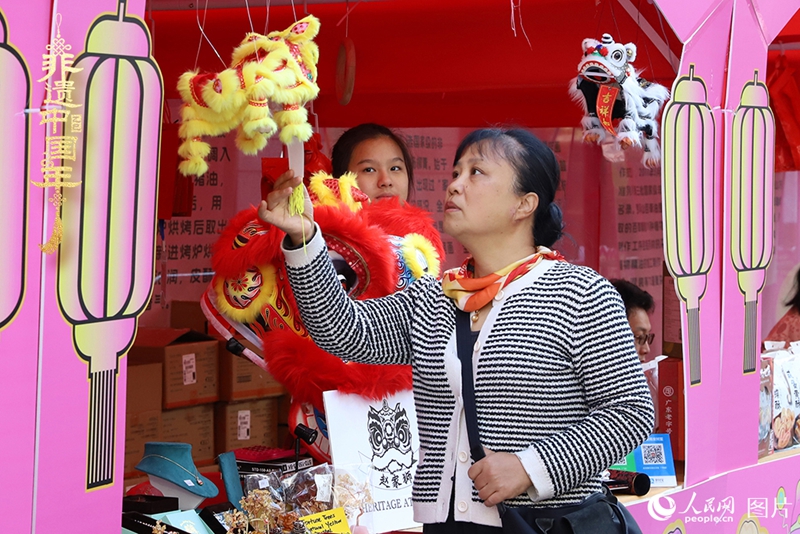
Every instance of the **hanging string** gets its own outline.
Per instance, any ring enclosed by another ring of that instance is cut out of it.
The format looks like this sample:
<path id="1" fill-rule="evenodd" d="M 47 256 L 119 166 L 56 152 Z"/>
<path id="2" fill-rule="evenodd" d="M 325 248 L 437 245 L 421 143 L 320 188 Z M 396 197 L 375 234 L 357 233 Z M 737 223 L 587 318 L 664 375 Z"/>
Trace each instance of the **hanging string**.
<path id="1" fill-rule="evenodd" d="M 601 36 L 599 33 L 602 21 L 605 6 L 605 2 L 603 0 L 599 0 L 599 12 L 597 15 L 597 26 L 594 35 L 590 37 L 595 39 Z"/>
<path id="2" fill-rule="evenodd" d="M 315 113 L 314 104 L 314 100 L 311 100 L 310 105 L 310 113 L 314 118 L 314 129 L 316 133 L 319 133 L 319 118 L 317 114 Z"/>
<path id="3" fill-rule="evenodd" d="M 200 30 L 201 36 L 198 46 L 194 68 L 197 69 L 201 47 L 204 37 L 215 54 L 223 65 L 223 69 L 228 67 L 206 34 L 204 30 L 208 7 L 208 0 L 205 1 L 203 23 L 201 24 L 199 16 L 199 3 L 195 3 L 196 11 L 196 18 L 199 30 Z"/>
<path id="4" fill-rule="evenodd" d="M 622 39 L 621 33 L 618 25 L 616 17 L 614 11 L 613 4 L 614 0 L 609 0 L 610 6 L 610 10 L 616 33 L 615 39 Z"/>
<path id="5" fill-rule="evenodd" d="M 245 4 L 248 18 L 250 26 L 250 33 L 255 34 L 253 23 L 250 10 L 249 1 L 245 0 Z M 256 61 L 260 63 L 260 60 L 258 51 L 258 47 L 255 39 L 252 40 L 253 44 Z"/>
<path id="6" fill-rule="evenodd" d="M 266 12 L 266 16 L 264 30 L 263 34 L 267 36 L 268 30 L 269 21 L 270 9 L 270 0 L 266 0 L 265 5 Z"/>
<path id="7" fill-rule="evenodd" d="M 662 32 L 662 35 L 667 46 L 668 52 L 668 56 L 670 64 L 676 74 L 679 68 L 674 65 L 672 58 L 673 58 L 673 54 L 671 54 L 671 47 L 669 43 L 668 37 L 663 24 L 663 19 L 661 15 L 660 9 L 656 6 L 656 10 L 659 20 L 660 27 Z"/>
<path id="8" fill-rule="evenodd" d="M 295 22 L 298 20 L 297 17 L 294 0 L 291 0 L 291 4 Z"/>
<path id="9" fill-rule="evenodd" d="M 357 0 L 352 7 L 349 7 L 349 0 L 346 0 L 346 12 L 344 16 L 340 19 L 336 25 L 336 27 L 340 26 L 344 21 L 346 24 L 346 37 L 348 36 L 349 28 L 349 16 L 352 11 L 360 4 L 362 0 Z"/>
<path id="10" fill-rule="evenodd" d="M 650 70 L 650 76 L 655 76 L 655 71 L 650 54 L 649 49 L 648 43 L 649 39 L 643 39 L 644 48 Z M 637 34 L 635 43 L 636 42 L 638 46 L 640 42 L 641 28 L 641 0 L 638 0 L 637 11 Z"/>
<path id="11" fill-rule="evenodd" d="M 511 8 L 511 28 L 515 38 L 517 37 L 516 26 L 516 19 L 515 15 L 518 15 L 520 24 L 520 28 L 529 46 L 532 51 L 532 46 L 529 38 L 525 30 L 522 17 L 521 8 L 521 0 L 510 0 Z"/>
<path id="12" fill-rule="evenodd" d="M 245 0 L 245 4 L 248 18 L 250 27 L 251 33 L 255 33 L 252 19 L 248 0 Z"/>

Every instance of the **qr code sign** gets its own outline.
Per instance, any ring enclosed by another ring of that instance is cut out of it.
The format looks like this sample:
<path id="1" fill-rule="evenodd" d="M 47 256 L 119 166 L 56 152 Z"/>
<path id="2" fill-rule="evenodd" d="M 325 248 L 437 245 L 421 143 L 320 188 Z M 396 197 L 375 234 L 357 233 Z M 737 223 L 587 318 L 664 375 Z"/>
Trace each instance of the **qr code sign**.
<path id="1" fill-rule="evenodd" d="M 663 444 L 642 444 L 641 448 L 643 461 L 643 464 L 648 465 L 665 465 L 666 463 Z"/>

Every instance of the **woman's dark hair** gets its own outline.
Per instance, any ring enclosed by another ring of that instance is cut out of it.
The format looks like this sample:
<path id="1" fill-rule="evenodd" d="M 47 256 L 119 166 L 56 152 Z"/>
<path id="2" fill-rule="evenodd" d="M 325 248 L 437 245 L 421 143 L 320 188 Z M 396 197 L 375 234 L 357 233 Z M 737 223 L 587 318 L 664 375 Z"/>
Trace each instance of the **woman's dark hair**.
<path id="1" fill-rule="evenodd" d="M 794 308 L 800 312 L 800 267 L 796 274 L 794 284 L 795 291 L 794 296 L 789 298 L 785 303 L 787 305 Z"/>
<path id="2" fill-rule="evenodd" d="M 621 279 L 610 279 L 609 282 L 613 285 L 620 295 L 623 301 L 626 310 L 626 314 L 630 314 L 632 310 L 639 308 L 648 313 L 652 313 L 655 308 L 654 299 L 647 291 L 643 290 L 636 285 L 628 281 Z"/>
<path id="3" fill-rule="evenodd" d="M 358 145 L 364 141 L 382 137 L 386 137 L 393 141 L 400 149 L 405 164 L 409 185 L 409 195 L 413 190 L 413 161 L 407 146 L 403 140 L 389 128 L 375 123 L 364 123 L 349 129 L 342 134 L 333 146 L 331 158 L 333 177 L 338 178 L 348 171 L 352 155 Z"/>
<path id="4" fill-rule="evenodd" d="M 560 167 L 553 152 L 544 143 L 531 133 L 522 129 L 499 129 L 494 128 L 476 130 L 467 135 L 461 142 L 455 154 L 454 166 L 468 148 L 475 146 L 479 154 L 484 155 L 487 150 L 493 151 L 510 163 L 516 172 L 516 192 L 521 195 L 533 192 L 537 194 L 539 201 L 538 207 L 534 213 L 533 229 L 534 245 L 550 247 L 561 237 L 564 227 L 561 210 L 554 200 L 560 181 Z"/>

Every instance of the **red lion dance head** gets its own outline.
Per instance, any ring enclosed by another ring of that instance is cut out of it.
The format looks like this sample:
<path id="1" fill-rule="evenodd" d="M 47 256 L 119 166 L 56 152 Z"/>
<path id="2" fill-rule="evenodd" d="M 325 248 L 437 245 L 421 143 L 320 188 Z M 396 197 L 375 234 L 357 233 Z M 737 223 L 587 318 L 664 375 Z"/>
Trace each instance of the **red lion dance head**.
<path id="1" fill-rule="evenodd" d="M 291 393 L 290 429 L 301 423 L 320 430 L 320 437 L 310 448 L 311 454 L 321 461 L 331 461 L 323 411 L 323 392 L 329 390 L 361 395 L 374 400 L 411 388 L 411 369 L 406 366 L 383 366 L 346 363 L 318 348 L 310 338 L 300 318 L 286 274 L 283 255 L 280 246 L 285 234 L 274 227 L 266 226 L 258 219 L 256 209 L 252 208 L 235 215 L 216 244 L 212 260 L 215 276 L 203 298 L 202 307 L 211 325 L 230 340 L 228 345 L 268 371 Z M 384 296 L 403 289 L 426 273 L 438 277 L 443 250 L 441 240 L 427 212 L 395 199 L 369 204 L 369 198 L 355 186 L 355 176 L 349 173 L 336 180 L 325 174 L 317 174 L 310 179 L 309 193 L 314 204 L 314 217 L 320 228 L 343 287 L 352 299 L 366 299 Z M 235 341 L 238 334 L 262 349 L 263 356 L 254 353 Z"/>

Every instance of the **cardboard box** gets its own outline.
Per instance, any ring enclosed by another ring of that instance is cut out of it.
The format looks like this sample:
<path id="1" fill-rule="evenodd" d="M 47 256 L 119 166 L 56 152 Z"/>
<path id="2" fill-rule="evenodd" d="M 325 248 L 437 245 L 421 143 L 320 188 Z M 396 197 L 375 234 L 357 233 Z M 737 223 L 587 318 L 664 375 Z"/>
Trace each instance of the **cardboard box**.
<path id="1" fill-rule="evenodd" d="M 136 364 L 129 361 L 127 368 L 126 407 L 126 412 L 134 413 L 147 412 L 156 410 L 160 411 L 162 406 L 162 378 L 163 366 L 161 362 Z"/>
<path id="2" fill-rule="evenodd" d="M 187 328 L 201 333 L 208 334 L 208 323 L 206 318 L 202 311 L 199 301 L 179 301 L 173 300 L 170 304 L 170 327 L 177 329 L 182 329 Z"/>
<path id="3" fill-rule="evenodd" d="M 219 378 L 220 400 L 227 401 L 254 399 L 281 395 L 285 393 L 285 388 L 266 371 L 262 369 L 245 357 L 234 354 L 228 351 L 226 347 L 227 341 L 220 340 L 219 345 Z M 243 339 L 237 339 L 240 343 L 259 354 L 261 352 L 248 341 Z"/>
<path id="4" fill-rule="evenodd" d="M 277 444 L 277 398 L 267 398 L 237 402 L 220 403 L 216 404 L 216 426 L 215 437 L 217 454 L 240 448 L 259 445 L 274 448 Z"/>
<path id="5" fill-rule="evenodd" d="M 290 432 L 288 424 L 280 424 L 279 422 L 277 430 L 277 448 L 290 448 L 294 447 L 294 438 Z"/>
<path id="6" fill-rule="evenodd" d="M 144 443 L 161 440 L 162 366 L 160 362 L 135 365 L 129 361 L 127 368 L 125 438 L 124 476 L 142 475 L 135 467 L 144 455 Z"/>
<path id="7" fill-rule="evenodd" d="M 291 403 L 291 395 L 287 393 L 278 398 L 278 425 L 288 425 L 289 410 Z"/>
<path id="8" fill-rule="evenodd" d="M 685 406 L 683 364 L 682 360 L 675 358 L 667 358 L 659 362 L 659 399 L 657 408 L 660 422 L 660 433 L 669 434 L 673 453 L 674 460 L 679 461 L 685 460 L 684 452 L 685 448 Z"/>
<path id="9" fill-rule="evenodd" d="M 214 435 L 214 404 L 201 405 L 162 411 L 162 429 L 163 441 L 189 443 L 192 447 L 192 456 L 196 467 L 213 464 L 215 458 Z"/>
<path id="10" fill-rule="evenodd" d="M 129 366 L 160 362 L 163 366 L 162 378 L 162 408 L 169 409 L 214 402 L 219 399 L 218 384 L 218 341 L 204 334 L 187 329 L 147 328 L 139 328 L 135 342 L 129 353 Z"/>
<path id="11" fill-rule="evenodd" d="M 126 413 L 125 430 L 124 477 L 143 475 L 134 468 L 143 457 L 146 442 L 162 441 L 162 427 L 161 410 L 157 409 L 143 412 Z"/>

